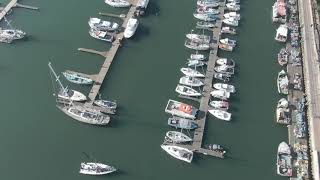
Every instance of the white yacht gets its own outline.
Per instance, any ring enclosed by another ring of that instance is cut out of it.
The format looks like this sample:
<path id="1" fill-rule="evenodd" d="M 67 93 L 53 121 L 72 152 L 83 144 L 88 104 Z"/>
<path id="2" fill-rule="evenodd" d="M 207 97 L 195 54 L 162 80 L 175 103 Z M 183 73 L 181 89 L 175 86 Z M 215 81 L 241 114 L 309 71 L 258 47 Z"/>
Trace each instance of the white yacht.
<path id="1" fill-rule="evenodd" d="M 189 68 L 182 68 L 180 69 L 183 74 L 190 77 L 197 77 L 201 78 L 205 77 L 205 75 L 193 69 Z"/>
<path id="2" fill-rule="evenodd" d="M 179 83 L 183 85 L 197 87 L 203 86 L 204 84 L 201 80 L 194 77 L 186 76 L 184 76 L 180 78 Z"/>
<path id="3" fill-rule="evenodd" d="M 134 18 L 130 18 L 128 21 L 127 25 L 124 32 L 124 36 L 125 38 L 129 38 L 133 36 L 136 31 L 137 27 L 138 27 L 139 23 L 138 19 Z"/>
<path id="4" fill-rule="evenodd" d="M 213 86 L 214 88 L 219 90 L 223 90 L 230 93 L 235 93 L 236 91 L 234 86 L 232 85 L 227 84 L 223 83 L 217 83 L 213 84 Z"/>
<path id="5" fill-rule="evenodd" d="M 221 33 L 228 34 L 233 34 L 231 35 L 237 34 L 236 29 L 232 28 L 228 26 L 224 26 L 223 28 L 222 26 Z"/>
<path id="6" fill-rule="evenodd" d="M 281 42 L 285 42 L 287 41 L 288 29 L 287 25 L 283 24 L 281 24 L 277 30 L 276 33 L 275 40 Z"/>
<path id="7" fill-rule="evenodd" d="M 234 73 L 234 68 L 232 67 L 230 67 L 226 65 L 222 65 L 220 66 L 216 66 L 214 67 L 214 71 L 219 72 L 217 73 L 222 73 L 230 75 L 233 75 Z"/>
<path id="8" fill-rule="evenodd" d="M 238 20 L 237 20 L 233 18 L 226 18 L 228 19 L 223 19 L 223 23 L 224 23 L 231 26 L 238 26 L 239 25 Z"/>
<path id="9" fill-rule="evenodd" d="M 232 50 L 233 52 L 233 46 L 231 46 L 227 44 L 225 44 L 219 43 L 218 48 L 219 46 L 219 49 L 231 52 Z"/>
<path id="10" fill-rule="evenodd" d="M 211 37 L 206 35 L 191 33 L 187 34 L 186 33 L 186 37 L 192 41 L 194 42 L 205 43 L 210 43 L 211 39 Z"/>
<path id="11" fill-rule="evenodd" d="M 210 44 L 208 43 L 203 43 L 195 42 L 191 40 L 186 40 L 185 43 L 185 47 L 187 47 L 187 48 L 201 51 L 205 51 L 210 49 Z"/>
<path id="12" fill-rule="evenodd" d="M 220 13 L 220 12 L 219 10 L 212 7 L 200 6 L 199 6 L 196 11 L 198 12 L 196 13 L 203 14 L 212 14 L 216 15 Z"/>
<path id="13" fill-rule="evenodd" d="M 231 68 L 235 67 L 235 63 L 233 59 L 221 58 L 220 58 L 216 60 L 216 64 L 222 66 L 226 66 Z"/>
<path id="14" fill-rule="evenodd" d="M 229 121 L 231 120 L 231 113 L 229 113 L 225 111 L 216 109 L 211 109 L 213 110 L 208 110 L 209 112 L 210 113 L 217 118 L 222 120 Z"/>
<path id="15" fill-rule="evenodd" d="M 193 16 L 197 19 L 204 21 L 212 22 L 217 20 L 217 15 L 213 14 L 208 14 L 198 13 L 194 13 Z"/>
<path id="16" fill-rule="evenodd" d="M 180 143 L 189 142 L 193 140 L 188 136 L 181 132 L 175 131 L 169 131 L 166 133 L 166 137 L 167 137 L 174 143 Z"/>
<path id="17" fill-rule="evenodd" d="M 229 106 L 229 102 L 221 100 L 219 101 L 214 100 L 210 102 L 209 105 L 214 108 L 217 109 L 219 109 L 228 110 Z"/>
<path id="18" fill-rule="evenodd" d="M 182 95 L 193 97 L 196 97 L 201 96 L 201 93 L 198 92 L 192 88 L 191 88 L 187 86 L 181 85 L 177 85 L 176 89 L 174 90 L 178 93 Z"/>
<path id="19" fill-rule="evenodd" d="M 223 44 L 225 44 L 229 46 L 235 47 L 236 45 L 236 40 L 234 40 L 227 38 L 223 38 L 225 39 L 220 39 L 219 42 Z"/>
<path id="20" fill-rule="evenodd" d="M 202 61 L 206 60 L 206 57 L 202 54 L 195 53 L 197 54 L 191 54 L 189 60 L 197 60 Z"/>
<path id="21" fill-rule="evenodd" d="M 200 67 L 205 65 L 205 62 L 197 60 L 188 60 L 187 64 L 189 68 L 190 67 Z"/>
<path id="22" fill-rule="evenodd" d="M 98 18 L 90 18 L 88 22 L 88 23 L 90 27 L 91 28 L 103 31 L 114 31 L 118 29 L 119 28 L 119 24 L 118 24 L 114 22 L 106 21 L 104 21 Z"/>
<path id="23" fill-rule="evenodd" d="M 239 11 L 240 9 L 240 5 L 236 3 L 227 3 L 226 5 L 226 9 L 230 11 Z"/>
<path id="24" fill-rule="evenodd" d="M 117 170 L 113 167 L 105 164 L 100 163 L 88 162 L 82 162 L 80 166 L 80 170 L 79 172 L 80 174 L 93 175 L 103 175 L 111 173 Z"/>
<path id="25" fill-rule="evenodd" d="M 113 36 L 108 34 L 106 31 L 101 31 L 96 29 L 92 29 L 92 27 L 89 31 L 90 36 L 97 39 L 108 42 L 112 42 L 114 39 L 114 37 Z"/>
<path id="26" fill-rule="evenodd" d="M 164 150 L 173 157 L 186 162 L 191 163 L 191 162 L 193 158 L 193 152 L 189 150 L 188 149 L 173 145 L 167 145 L 163 144 L 162 143 L 161 148 Z"/>
<path id="27" fill-rule="evenodd" d="M 87 99 L 85 95 L 80 92 L 70 89 L 61 89 L 58 94 L 58 96 L 59 98 L 71 101 L 86 101 Z"/>
<path id="28" fill-rule="evenodd" d="M 124 0 L 105 0 L 105 3 L 113 7 L 129 7 L 131 5 L 128 1 Z"/>
<path id="29" fill-rule="evenodd" d="M 287 74 L 284 70 L 280 71 L 278 74 L 277 83 L 278 91 L 280 94 L 284 94 L 286 95 L 288 94 L 288 90 L 289 82 Z"/>
<path id="30" fill-rule="evenodd" d="M 216 98 L 218 98 L 224 100 L 228 99 L 230 97 L 230 93 L 223 90 L 214 90 L 210 93 L 211 95 L 212 96 Z"/>
<path id="31" fill-rule="evenodd" d="M 239 21 L 240 19 L 240 14 L 238 14 L 235 12 L 230 12 L 226 13 L 222 16 L 227 19 L 230 18 L 234 18 L 234 19 Z"/>

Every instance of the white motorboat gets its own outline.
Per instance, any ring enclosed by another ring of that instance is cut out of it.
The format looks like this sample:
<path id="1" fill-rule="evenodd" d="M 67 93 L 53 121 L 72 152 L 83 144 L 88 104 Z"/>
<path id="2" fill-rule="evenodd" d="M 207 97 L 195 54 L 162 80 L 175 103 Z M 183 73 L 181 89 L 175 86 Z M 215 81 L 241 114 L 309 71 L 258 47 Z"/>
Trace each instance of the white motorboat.
<path id="1" fill-rule="evenodd" d="M 278 101 L 277 106 L 277 108 L 288 108 L 289 104 L 288 100 L 286 98 L 282 98 Z"/>
<path id="2" fill-rule="evenodd" d="M 230 80 L 231 76 L 231 74 L 219 73 L 214 73 L 214 78 L 222 81 L 227 82 Z"/>
<path id="3" fill-rule="evenodd" d="M 167 137 L 174 143 L 180 143 L 189 142 L 193 140 L 188 136 L 181 132 L 175 131 L 169 131 L 166 133 L 166 137 Z"/>
<path id="4" fill-rule="evenodd" d="M 62 73 L 68 81 L 69 81 L 76 84 L 81 84 L 88 85 L 93 83 L 93 80 L 87 77 L 84 77 L 80 75 L 77 73 L 67 71 Z"/>
<path id="5" fill-rule="evenodd" d="M 196 24 L 197 27 L 202 28 L 214 28 L 216 26 L 215 23 L 202 21 L 198 21 Z"/>
<path id="6" fill-rule="evenodd" d="M 106 31 L 102 31 L 94 29 L 91 28 L 89 31 L 90 36 L 92 36 L 94 38 L 105 41 L 110 42 L 111 42 L 115 39 L 114 38 L 113 36 L 108 34 Z"/>
<path id="7" fill-rule="evenodd" d="M 225 39 L 220 39 L 219 42 L 223 44 L 225 44 L 229 46 L 235 47 L 236 45 L 236 40 L 234 40 L 227 38 L 223 38 Z"/>
<path id="8" fill-rule="evenodd" d="M 286 142 L 281 142 L 278 147 L 277 156 L 277 174 L 283 176 L 291 177 L 293 174 L 293 172 L 291 150 L 289 146 Z"/>
<path id="9" fill-rule="evenodd" d="M 219 7 L 220 5 L 221 4 L 217 1 L 207 0 L 198 0 L 197 3 L 198 6 L 213 7 Z"/>
<path id="10" fill-rule="evenodd" d="M 228 19 L 223 19 L 223 23 L 224 23 L 231 26 L 238 26 L 239 25 L 238 20 L 237 20 L 233 18 L 226 18 Z"/>
<path id="11" fill-rule="evenodd" d="M 113 101 L 108 100 L 104 100 L 100 99 L 99 100 L 95 100 L 93 103 L 98 106 L 109 109 L 116 109 L 117 107 L 117 103 Z"/>
<path id="12" fill-rule="evenodd" d="M 134 35 L 139 24 L 139 23 L 138 19 L 134 18 L 130 18 L 128 21 L 127 25 L 124 32 L 124 36 L 125 38 L 129 38 L 133 36 Z"/>
<path id="13" fill-rule="evenodd" d="M 226 66 L 231 68 L 235 67 L 235 63 L 233 59 L 221 58 L 220 58 L 216 60 L 216 64 L 222 66 Z"/>
<path id="14" fill-rule="evenodd" d="M 88 22 L 88 23 L 90 27 L 91 28 L 103 31 L 114 31 L 118 29 L 119 28 L 119 24 L 118 24 L 114 22 L 106 21 L 104 21 L 98 18 L 90 18 Z"/>
<path id="15" fill-rule="evenodd" d="M 192 97 L 196 97 L 201 96 L 201 93 L 198 92 L 192 88 L 191 88 L 187 86 L 181 85 L 177 85 L 176 89 L 174 90 L 178 93 L 182 95 Z"/>
<path id="16" fill-rule="evenodd" d="M 191 163 L 191 162 L 193 158 L 193 152 L 185 148 L 180 147 L 175 145 L 167 145 L 163 144 L 162 143 L 161 148 L 164 150 L 169 154 L 175 158 L 186 162 Z"/>
<path id="17" fill-rule="evenodd" d="M 128 1 L 124 0 L 105 0 L 105 3 L 113 7 L 129 7 L 131 5 Z"/>
<path id="18" fill-rule="evenodd" d="M 227 19 L 230 18 L 234 18 L 234 19 L 239 21 L 240 19 L 240 14 L 238 14 L 235 12 L 230 12 L 226 13 L 222 16 Z"/>
<path id="19" fill-rule="evenodd" d="M 216 72 L 221 73 L 228 74 L 229 75 L 233 75 L 234 73 L 234 68 L 229 67 L 225 65 L 220 65 L 222 66 L 215 66 L 214 69 Z"/>
<path id="20" fill-rule="evenodd" d="M 232 35 L 237 34 L 236 31 L 237 30 L 228 26 L 224 26 L 223 28 L 222 26 L 221 33 L 228 34 L 234 34 Z"/>
<path id="21" fill-rule="evenodd" d="M 189 68 L 181 68 L 181 70 L 180 68 L 181 72 L 187 76 L 192 77 L 197 77 L 201 78 L 205 77 L 205 75 L 193 69 Z"/>
<path id="22" fill-rule="evenodd" d="M 227 0 L 228 3 L 234 3 L 239 4 L 240 2 L 240 0 Z"/>
<path id="23" fill-rule="evenodd" d="M 199 87 L 204 85 L 204 83 L 199 79 L 192 77 L 186 76 L 184 76 L 180 78 L 179 83 L 183 85 L 195 87 Z"/>
<path id="24" fill-rule="evenodd" d="M 226 44 L 219 43 L 218 48 L 219 46 L 219 49 L 231 52 L 232 50 L 233 52 L 233 47 Z"/>
<path id="25" fill-rule="evenodd" d="M 211 14 L 196 13 L 194 13 L 193 16 L 197 19 L 204 21 L 207 21 L 212 22 L 216 20 L 217 20 L 217 15 Z"/>
<path id="26" fill-rule="evenodd" d="M 216 15 L 220 13 L 221 12 L 217 9 L 211 7 L 203 6 L 199 6 L 197 9 L 197 13 L 202 14 L 212 14 Z"/>
<path id="27" fill-rule="evenodd" d="M 229 121 L 231 120 L 231 113 L 229 113 L 225 111 L 217 109 L 211 109 L 213 110 L 208 110 L 209 112 L 210 113 L 217 118 L 222 120 Z"/>
<path id="28" fill-rule="evenodd" d="M 227 84 L 223 83 L 217 83 L 213 84 L 213 87 L 218 90 L 223 90 L 230 93 L 235 93 L 236 91 L 234 86 L 232 85 Z"/>
<path id="29" fill-rule="evenodd" d="M 100 163 L 88 162 L 86 162 L 88 163 L 82 162 L 80 166 L 80 170 L 79 172 L 80 174 L 95 175 L 103 175 L 111 173 L 117 170 L 113 167 L 105 164 Z"/>
<path id="30" fill-rule="evenodd" d="M 284 70 L 280 71 L 278 74 L 277 83 L 278 91 L 280 94 L 284 94 L 286 95 L 288 94 L 288 90 L 289 82 L 287 74 Z"/>
<path id="31" fill-rule="evenodd" d="M 65 89 L 60 91 L 59 90 L 58 96 L 59 98 L 71 101 L 86 101 L 87 99 L 85 95 L 78 91 L 73 90 L 69 89 Z"/>
<path id="32" fill-rule="evenodd" d="M 169 99 L 167 105 L 165 109 L 165 112 L 170 114 L 174 116 L 177 116 L 185 118 L 194 119 L 196 118 L 196 115 L 198 111 L 198 109 L 190 105 L 184 103 Z"/>
<path id="33" fill-rule="evenodd" d="M 196 60 L 188 60 L 187 64 L 189 68 L 190 67 L 201 67 L 205 65 L 206 64 L 202 61 Z"/>
<path id="34" fill-rule="evenodd" d="M 214 90 L 210 93 L 211 95 L 212 96 L 216 98 L 218 98 L 224 100 L 228 99 L 230 97 L 230 93 L 223 90 Z"/>
<path id="35" fill-rule="evenodd" d="M 277 0 L 272 7 L 272 16 L 273 22 L 277 22 L 284 23 L 286 22 L 287 10 L 286 10 L 288 6 L 287 6 L 285 1 L 283 0 Z"/>
<path id="36" fill-rule="evenodd" d="M 211 37 L 206 35 L 191 33 L 187 34 L 186 33 L 186 37 L 192 41 L 194 42 L 203 43 L 210 43 L 211 39 Z"/>
<path id="37" fill-rule="evenodd" d="M 206 60 L 206 57 L 202 54 L 195 53 L 197 54 L 191 54 L 189 60 L 197 60 L 202 61 Z"/>
<path id="38" fill-rule="evenodd" d="M 285 42 L 287 41 L 288 29 L 287 25 L 283 24 L 281 24 L 277 30 L 276 33 L 275 40 L 281 42 Z"/>
<path id="39" fill-rule="evenodd" d="M 210 44 L 208 43 L 203 43 L 195 42 L 191 40 L 186 40 L 185 43 L 185 47 L 188 47 L 186 48 L 202 51 L 209 50 L 210 48 Z"/>
<path id="40" fill-rule="evenodd" d="M 227 3 L 226 5 L 226 9 L 230 11 L 239 11 L 240 9 L 240 5 L 236 3 Z"/>
<path id="41" fill-rule="evenodd" d="M 214 100 L 209 103 L 211 107 L 216 108 L 214 109 L 219 109 L 228 110 L 229 106 L 229 102 L 225 101 L 221 101 L 223 100 L 219 101 Z"/>

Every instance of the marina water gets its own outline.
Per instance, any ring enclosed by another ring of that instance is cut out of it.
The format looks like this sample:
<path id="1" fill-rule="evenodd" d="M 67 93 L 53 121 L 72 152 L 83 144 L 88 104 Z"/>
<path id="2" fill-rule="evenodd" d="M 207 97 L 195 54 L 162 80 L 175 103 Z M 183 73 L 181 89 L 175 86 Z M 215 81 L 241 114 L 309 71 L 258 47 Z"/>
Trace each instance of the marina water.
<path id="1" fill-rule="evenodd" d="M 41 7 L 39 12 L 16 8 L 8 17 L 14 27 L 23 29 L 29 36 L 26 41 L 18 41 L 12 44 L 1 44 L 0 51 L 1 55 L 0 74 L 2 99 L 0 103 L 2 115 L 0 129 L 1 179 L 16 180 L 50 180 L 62 179 L 70 180 L 93 179 L 97 178 L 78 174 L 80 162 L 90 160 L 84 156 L 82 152 L 90 154 L 96 159 L 116 167 L 120 171 L 104 178 L 121 180 L 162 179 L 221 179 L 226 180 L 241 179 L 252 180 L 261 179 L 270 180 L 283 179 L 276 175 L 276 157 L 277 147 L 280 142 L 287 140 L 287 129 L 275 124 L 275 106 L 279 97 L 276 88 L 276 77 L 279 70 L 276 60 L 276 54 L 282 46 L 274 41 L 275 30 L 276 26 L 271 23 L 271 8 L 273 0 L 258 1 L 252 0 L 241 0 L 241 19 L 236 38 L 240 44 L 233 53 L 220 52 L 219 56 L 233 58 L 237 62 L 236 77 L 232 80 L 237 89 L 237 94 L 231 98 L 233 118 L 229 123 L 211 117 L 207 119 L 207 124 L 204 144 L 214 143 L 221 144 L 228 148 L 228 157 L 222 160 L 197 154 L 192 164 L 188 164 L 173 158 L 160 148 L 165 132 L 170 129 L 167 125 L 168 115 L 163 112 L 168 98 L 179 100 L 174 90 L 181 75 L 179 69 L 186 64 L 186 59 L 192 51 L 186 49 L 183 45 L 186 35 L 195 25 L 196 21 L 193 17 L 196 1 L 151 0 L 146 18 L 142 18 L 138 30 L 133 39 L 127 40 L 118 53 L 109 71 L 101 92 L 103 98 L 117 100 L 120 108 L 109 127 L 99 127 L 82 124 L 68 117 L 56 108 L 47 64 L 50 59 L 57 72 L 68 69 L 91 74 L 97 73 L 104 58 L 94 55 L 78 52 L 77 48 L 82 47 L 106 51 L 110 45 L 91 38 L 88 33 L 88 18 L 98 16 L 98 12 L 124 13 L 127 11 L 107 7 L 102 0 L 92 1 L 77 1 L 21 0 L 22 3 Z M 81 87 L 63 81 L 70 87 L 88 93 L 90 87 Z M 180 99 L 181 101 L 198 105 L 192 102 Z"/>

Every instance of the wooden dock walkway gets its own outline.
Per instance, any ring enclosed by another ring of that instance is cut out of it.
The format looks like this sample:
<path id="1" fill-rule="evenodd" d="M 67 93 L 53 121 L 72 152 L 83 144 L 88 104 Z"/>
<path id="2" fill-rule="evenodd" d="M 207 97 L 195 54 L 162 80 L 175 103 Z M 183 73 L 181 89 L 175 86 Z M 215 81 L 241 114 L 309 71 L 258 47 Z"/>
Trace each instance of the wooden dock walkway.
<path id="1" fill-rule="evenodd" d="M 40 10 L 38 9 L 40 8 L 31 6 L 19 4 L 18 1 L 19 0 L 11 0 L 5 7 L 1 9 L 0 14 L 0 22 L 7 14 L 7 13 L 11 11 L 13 9 L 11 8 L 17 7 L 29 9 L 36 10 Z"/>
<path id="2" fill-rule="evenodd" d="M 107 53 L 109 52 L 105 51 L 99 51 L 91 49 L 83 48 L 78 48 L 79 51 L 90 53 L 100 55 L 106 58 L 107 57 Z"/>

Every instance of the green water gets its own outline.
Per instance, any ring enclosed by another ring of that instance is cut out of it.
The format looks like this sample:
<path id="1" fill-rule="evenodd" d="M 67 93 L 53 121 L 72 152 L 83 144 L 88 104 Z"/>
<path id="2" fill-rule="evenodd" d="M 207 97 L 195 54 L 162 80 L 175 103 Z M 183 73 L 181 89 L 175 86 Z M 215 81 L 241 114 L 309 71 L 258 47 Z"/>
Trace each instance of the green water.
<path id="1" fill-rule="evenodd" d="M 97 127 L 79 123 L 71 119 L 57 109 L 52 94 L 52 88 L 47 64 L 50 59 L 58 72 L 67 69 L 90 73 L 97 73 L 104 59 L 94 55 L 78 52 L 76 48 L 83 47 L 106 51 L 110 45 L 91 38 L 88 33 L 87 19 L 91 16 L 97 16 L 98 11 L 118 13 L 122 12 L 106 6 L 102 0 L 90 1 L 71 0 L 67 1 L 59 0 L 21 0 L 22 3 L 41 7 L 40 12 L 16 8 L 8 18 L 12 20 L 12 25 L 25 31 L 30 35 L 27 41 L 20 41 L 10 45 L 1 44 L 0 49 L 1 59 L 0 68 L 2 87 L 0 91 L 1 96 L 0 155 L 0 180 L 62 180 L 101 179 L 134 180 L 193 179 L 254 180 L 258 179 L 269 180 L 284 179 L 277 176 L 275 167 L 277 146 L 282 141 L 287 139 L 287 129 L 274 123 L 274 107 L 279 97 L 276 91 L 276 78 L 279 67 L 276 62 L 276 54 L 280 47 L 273 39 L 276 27 L 271 24 L 271 7 L 274 0 L 241 0 L 241 14 L 242 18 L 237 38 L 239 45 L 233 53 L 221 53 L 220 56 L 235 58 L 237 65 L 237 74 L 233 81 L 238 91 L 235 97 L 231 98 L 233 118 L 232 122 L 228 123 L 212 118 L 208 118 L 204 143 L 218 143 L 224 145 L 230 149 L 228 158 L 223 160 L 196 155 L 192 165 L 176 160 L 161 150 L 160 145 L 166 131 L 171 129 L 165 124 L 168 115 L 163 112 L 169 98 L 179 100 L 174 89 L 181 75 L 179 70 L 184 64 L 191 51 L 184 47 L 184 34 L 190 31 L 196 22 L 192 16 L 196 1 L 151 0 L 148 16 L 143 18 L 134 39 L 127 41 L 119 52 L 111 67 L 102 89 L 103 97 L 110 99 L 116 99 L 120 106 L 118 113 L 109 127 Z M 97 158 L 117 167 L 119 172 L 106 177 L 91 177 L 78 174 L 80 161 L 88 161 L 81 152 L 87 152 Z M 90 87 L 80 87 L 68 83 L 68 87 L 87 93 Z"/>

